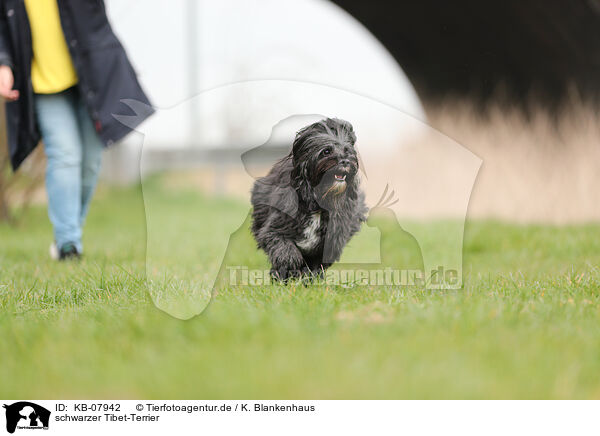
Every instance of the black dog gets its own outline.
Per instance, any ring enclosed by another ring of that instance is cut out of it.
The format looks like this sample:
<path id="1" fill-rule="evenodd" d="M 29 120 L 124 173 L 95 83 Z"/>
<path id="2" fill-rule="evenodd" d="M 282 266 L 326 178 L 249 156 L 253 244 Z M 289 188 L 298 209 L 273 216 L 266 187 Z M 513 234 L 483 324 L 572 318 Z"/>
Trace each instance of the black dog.
<path id="1" fill-rule="evenodd" d="M 252 191 L 253 218 L 252 231 L 259 247 L 266 252 L 272 265 L 271 274 L 276 279 L 285 280 L 306 274 L 320 275 L 334 262 L 338 260 L 346 243 L 359 230 L 368 210 L 365 204 L 364 195 L 359 189 L 358 171 L 359 167 L 358 159 L 354 146 L 356 137 L 351 124 L 340 119 L 325 119 L 304 128 L 297 133 L 290 154 L 275 164 L 268 175 L 256 181 Z"/>

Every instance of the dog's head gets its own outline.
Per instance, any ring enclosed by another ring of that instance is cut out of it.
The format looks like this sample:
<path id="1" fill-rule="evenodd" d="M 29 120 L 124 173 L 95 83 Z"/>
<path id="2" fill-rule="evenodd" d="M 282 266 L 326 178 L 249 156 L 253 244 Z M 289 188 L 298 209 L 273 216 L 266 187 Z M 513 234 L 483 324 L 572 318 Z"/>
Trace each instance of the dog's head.
<path id="1" fill-rule="evenodd" d="M 306 201 L 314 200 L 323 208 L 330 210 L 336 208 L 349 198 L 356 199 L 358 191 L 358 171 L 359 167 L 358 158 L 354 145 L 356 141 L 356 136 L 350 123 L 344 120 L 328 118 L 310 125 L 300 130 L 295 137 L 292 152 L 293 169 L 292 174 L 292 183 Z"/>

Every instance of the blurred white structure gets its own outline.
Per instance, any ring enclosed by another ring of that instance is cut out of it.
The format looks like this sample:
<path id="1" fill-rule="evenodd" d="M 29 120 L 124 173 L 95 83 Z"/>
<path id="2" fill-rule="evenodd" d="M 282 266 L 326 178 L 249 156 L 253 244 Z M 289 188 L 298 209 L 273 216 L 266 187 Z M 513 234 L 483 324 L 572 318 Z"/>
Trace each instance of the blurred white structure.
<path id="1" fill-rule="evenodd" d="M 115 30 L 129 53 L 143 85 L 155 106 L 160 109 L 172 107 L 206 90 L 241 81 L 272 79 L 293 80 L 331 86 L 356 93 L 393 106 L 416 118 L 424 120 L 424 112 L 412 86 L 396 62 L 380 43 L 359 23 L 343 10 L 325 0 L 175 0 L 167 2 L 159 0 L 106 0 L 107 9 Z M 267 100 L 254 102 L 252 110 L 242 117 L 230 108 L 244 95 L 229 95 L 224 101 L 210 107 L 202 107 L 201 103 L 189 105 L 190 113 L 177 123 L 177 128 L 159 114 L 147 122 L 143 130 L 153 133 L 144 141 L 145 146 L 159 149 L 197 147 L 207 148 L 255 145 L 264 138 L 258 137 L 254 128 L 271 105 L 286 105 L 286 95 L 275 95 Z M 130 158 L 136 154 L 135 145 L 141 141 L 133 135 L 128 141 L 129 147 L 118 147 L 110 153 L 107 160 L 112 170 L 110 177 L 121 177 L 131 167 Z M 213 119 L 221 120 L 206 126 L 199 123 L 201 111 L 210 111 Z M 313 94 L 309 97 L 317 102 L 326 95 Z"/>

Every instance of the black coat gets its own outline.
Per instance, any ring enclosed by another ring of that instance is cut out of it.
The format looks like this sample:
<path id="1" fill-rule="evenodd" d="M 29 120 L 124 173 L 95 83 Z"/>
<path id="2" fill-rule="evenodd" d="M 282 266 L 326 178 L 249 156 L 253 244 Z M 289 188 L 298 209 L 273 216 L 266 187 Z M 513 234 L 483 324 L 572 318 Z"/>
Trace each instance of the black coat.
<path id="1" fill-rule="evenodd" d="M 132 111 L 120 100 L 127 99 L 136 100 L 148 106 L 147 113 L 138 114 L 138 125 L 153 113 L 148 99 L 139 85 L 134 71 L 122 46 L 114 34 L 108 21 L 103 0 L 58 0 L 61 23 L 67 44 L 79 79 L 78 88 L 103 143 L 108 146 L 126 136 L 135 125 L 125 126 L 114 118 L 112 114 L 129 115 Z M 31 75 L 32 46 L 30 29 L 24 0 L 0 0 L 0 64 L 11 66 L 15 77 L 15 87 L 20 93 L 19 100 L 6 103 L 8 141 L 12 167 L 16 170 L 25 158 L 33 151 L 40 139 L 40 134 L 35 116 Z"/>

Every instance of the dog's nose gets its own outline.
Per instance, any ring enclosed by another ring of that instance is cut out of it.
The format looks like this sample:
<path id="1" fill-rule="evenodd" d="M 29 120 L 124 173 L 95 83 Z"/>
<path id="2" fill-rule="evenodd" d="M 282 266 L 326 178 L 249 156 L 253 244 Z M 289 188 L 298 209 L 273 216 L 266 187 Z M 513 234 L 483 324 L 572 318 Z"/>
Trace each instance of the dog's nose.
<path id="1" fill-rule="evenodd" d="M 350 160 L 348 159 L 342 159 L 337 163 L 341 166 L 350 166 Z"/>

